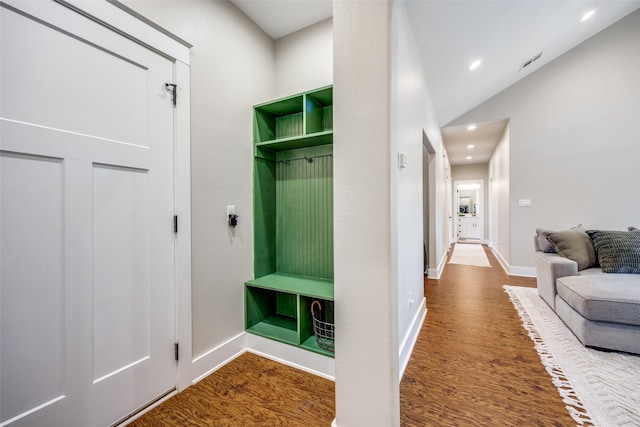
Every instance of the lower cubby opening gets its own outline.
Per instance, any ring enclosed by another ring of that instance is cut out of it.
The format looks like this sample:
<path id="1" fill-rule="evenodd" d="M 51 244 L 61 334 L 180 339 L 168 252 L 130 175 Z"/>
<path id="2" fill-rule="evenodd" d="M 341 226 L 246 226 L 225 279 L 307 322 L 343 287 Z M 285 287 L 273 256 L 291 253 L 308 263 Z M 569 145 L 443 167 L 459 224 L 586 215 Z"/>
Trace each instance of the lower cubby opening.
<path id="1" fill-rule="evenodd" d="M 281 273 L 273 273 L 257 279 L 253 279 L 245 283 L 245 292 L 246 304 L 245 311 L 246 330 L 251 333 L 292 345 L 333 358 L 333 333 L 327 333 L 328 329 L 332 331 L 334 320 L 333 281 L 328 279 L 305 277 Z M 314 307 L 318 320 L 326 323 L 324 331 L 320 331 L 320 340 L 314 333 L 314 327 L 312 307 Z"/>
<path id="2" fill-rule="evenodd" d="M 246 295 L 246 329 L 250 332 L 268 338 L 294 345 L 299 345 L 297 310 L 297 295 L 247 286 L 245 291 Z"/>

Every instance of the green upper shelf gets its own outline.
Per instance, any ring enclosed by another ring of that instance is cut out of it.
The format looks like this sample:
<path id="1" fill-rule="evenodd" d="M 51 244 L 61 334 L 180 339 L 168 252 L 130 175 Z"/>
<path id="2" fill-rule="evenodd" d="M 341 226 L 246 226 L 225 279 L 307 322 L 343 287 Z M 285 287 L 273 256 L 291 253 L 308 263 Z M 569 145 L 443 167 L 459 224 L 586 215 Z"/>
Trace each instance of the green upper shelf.
<path id="1" fill-rule="evenodd" d="M 307 135 L 295 136 L 268 141 L 255 143 L 255 147 L 265 148 L 274 151 L 281 151 L 299 148 L 331 144 L 333 143 L 333 133 L 332 129 L 327 131 L 319 132 Z"/>

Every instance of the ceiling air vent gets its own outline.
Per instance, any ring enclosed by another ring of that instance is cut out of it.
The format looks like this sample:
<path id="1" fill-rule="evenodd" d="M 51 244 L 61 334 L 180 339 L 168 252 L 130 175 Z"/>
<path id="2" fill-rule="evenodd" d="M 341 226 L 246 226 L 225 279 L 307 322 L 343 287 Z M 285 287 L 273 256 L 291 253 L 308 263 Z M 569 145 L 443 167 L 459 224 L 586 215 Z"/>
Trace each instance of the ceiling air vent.
<path id="1" fill-rule="evenodd" d="M 532 64 L 532 63 L 541 58 L 543 52 L 541 52 L 530 58 L 522 62 L 521 66 L 519 71 L 521 71 Z"/>

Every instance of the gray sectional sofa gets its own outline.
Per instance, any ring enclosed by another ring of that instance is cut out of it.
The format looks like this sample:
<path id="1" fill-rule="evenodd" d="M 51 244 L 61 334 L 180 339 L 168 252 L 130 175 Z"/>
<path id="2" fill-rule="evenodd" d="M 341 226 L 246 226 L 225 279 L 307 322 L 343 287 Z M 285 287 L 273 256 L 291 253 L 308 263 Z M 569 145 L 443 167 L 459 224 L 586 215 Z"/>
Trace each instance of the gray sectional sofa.
<path id="1" fill-rule="evenodd" d="M 640 232 L 634 231 L 637 235 L 619 234 L 628 232 L 597 232 L 578 228 L 557 233 L 539 230 L 535 240 L 538 293 L 563 321 L 584 346 L 640 354 L 640 274 L 635 273 L 640 267 Z M 571 244 L 566 245 L 565 235 L 570 237 Z M 570 251 L 579 246 L 578 255 Z M 613 259 L 608 255 L 614 252 Z M 604 271 L 623 271 L 618 273 Z M 611 239 L 609 233 L 614 233 Z"/>

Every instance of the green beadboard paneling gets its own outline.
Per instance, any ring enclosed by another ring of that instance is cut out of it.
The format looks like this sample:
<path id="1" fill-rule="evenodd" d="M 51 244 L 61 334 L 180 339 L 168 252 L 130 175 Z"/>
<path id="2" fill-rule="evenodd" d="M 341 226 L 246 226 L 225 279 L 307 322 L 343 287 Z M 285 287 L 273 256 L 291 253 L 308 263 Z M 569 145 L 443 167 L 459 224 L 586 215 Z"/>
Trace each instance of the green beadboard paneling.
<path id="1" fill-rule="evenodd" d="M 276 292 L 276 313 L 281 316 L 296 317 L 297 315 L 297 295 L 281 292 Z"/>
<path id="2" fill-rule="evenodd" d="M 331 156 L 315 157 L 310 164 L 305 158 L 292 159 L 285 162 L 277 162 L 276 167 L 276 271 L 283 273 L 326 278 L 333 278 L 333 160 Z"/>
<path id="3" fill-rule="evenodd" d="M 303 129 L 303 116 L 302 112 L 278 117 L 275 120 L 275 139 L 280 139 L 301 136 L 304 134 Z"/>
<path id="4" fill-rule="evenodd" d="M 254 164 L 254 273 L 256 278 L 275 272 L 276 268 L 276 230 L 275 226 L 276 220 L 276 164 L 272 161 L 260 158 L 256 158 Z"/>

